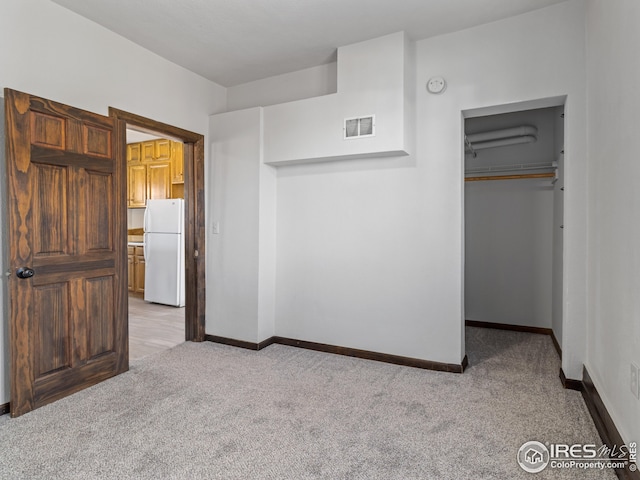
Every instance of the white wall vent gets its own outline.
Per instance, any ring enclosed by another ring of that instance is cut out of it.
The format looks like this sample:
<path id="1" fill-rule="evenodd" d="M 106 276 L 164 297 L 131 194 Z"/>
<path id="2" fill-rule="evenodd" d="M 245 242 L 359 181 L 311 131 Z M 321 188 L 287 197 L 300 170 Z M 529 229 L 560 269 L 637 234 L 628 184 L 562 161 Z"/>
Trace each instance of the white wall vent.
<path id="1" fill-rule="evenodd" d="M 344 139 L 350 139 L 366 137 L 371 137 L 375 135 L 375 115 L 368 115 L 368 116 L 349 118 L 344 119 Z"/>

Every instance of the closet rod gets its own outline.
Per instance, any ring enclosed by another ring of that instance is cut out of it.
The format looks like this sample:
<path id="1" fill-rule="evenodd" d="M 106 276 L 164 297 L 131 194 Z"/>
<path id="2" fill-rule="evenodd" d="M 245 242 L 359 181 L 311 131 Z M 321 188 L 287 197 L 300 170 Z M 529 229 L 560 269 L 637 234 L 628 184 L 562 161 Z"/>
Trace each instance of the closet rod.
<path id="1" fill-rule="evenodd" d="M 522 179 L 541 178 L 554 178 L 556 174 L 552 173 L 539 173 L 535 174 L 531 174 L 509 175 L 491 176 L 471 177 L 465 178 L 465 182 L 470 181 L 502 180 Z"/>

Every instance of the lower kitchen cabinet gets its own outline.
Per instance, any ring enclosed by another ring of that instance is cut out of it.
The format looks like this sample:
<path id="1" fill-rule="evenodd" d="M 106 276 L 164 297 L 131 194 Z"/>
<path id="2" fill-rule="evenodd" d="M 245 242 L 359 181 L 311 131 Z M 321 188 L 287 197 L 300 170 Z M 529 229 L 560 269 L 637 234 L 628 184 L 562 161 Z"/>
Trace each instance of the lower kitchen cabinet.
<path id="1" fill-rule="evenodd" d="M 140 246 L 128 246 L 128 287 L 130 292 L 137 293 L 144 293 L 145 277 L 144 247 Z"/>

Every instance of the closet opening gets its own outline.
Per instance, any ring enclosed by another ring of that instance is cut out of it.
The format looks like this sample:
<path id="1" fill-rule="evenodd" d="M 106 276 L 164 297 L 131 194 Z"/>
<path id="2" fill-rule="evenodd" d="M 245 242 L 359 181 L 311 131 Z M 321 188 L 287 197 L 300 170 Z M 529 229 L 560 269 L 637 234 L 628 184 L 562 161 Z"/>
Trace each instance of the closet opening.
<path id="1" fill-rule="evenodd" d="M 564 174 L 564 97 L 542 101 L 463 112 L 464 172 L 464 305 L 465 335 L 485 336 L 497 335 L 496 330 L 508 330 L 549 335 L 559 355 L 562 338 L 563 210 Z"/>

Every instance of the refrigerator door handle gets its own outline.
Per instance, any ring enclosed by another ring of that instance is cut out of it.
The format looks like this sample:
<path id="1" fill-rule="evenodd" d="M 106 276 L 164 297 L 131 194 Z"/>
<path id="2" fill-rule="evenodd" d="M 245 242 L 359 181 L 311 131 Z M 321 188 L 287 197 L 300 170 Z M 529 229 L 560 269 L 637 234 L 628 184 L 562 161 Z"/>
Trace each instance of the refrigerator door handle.
<path id="1" fill-rule="evenodd" d="M 143 223 L 144 228 L 143 239 L 143 255 L 145 263 L 146 265 L 148 254 L 147 237 L 149 229 L 148 226 L 148 215 L 149 209 L 145 208 Z"/>

